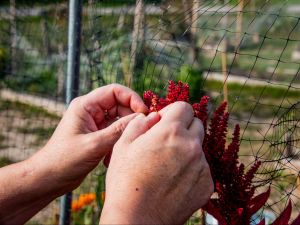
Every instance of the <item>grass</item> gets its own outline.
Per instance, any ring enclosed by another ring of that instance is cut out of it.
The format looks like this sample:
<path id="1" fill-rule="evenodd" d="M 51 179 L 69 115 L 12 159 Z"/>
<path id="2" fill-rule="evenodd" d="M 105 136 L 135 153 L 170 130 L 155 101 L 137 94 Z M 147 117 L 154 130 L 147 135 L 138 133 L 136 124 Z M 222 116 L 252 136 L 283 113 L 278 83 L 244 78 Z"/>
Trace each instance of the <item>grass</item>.
<path id="1" fill-rule="evenodd" d="M 260 118 L 270 118 L 281 115 L 287 108 L 291 106 L 291 103 L 298 102 L 300 96 L 300 92 L 298 91 L 285 88 L 270 86 L 253 86 L 247 85 L 243 86 L 242 84 L 234 83 L 228 83 L 228 90 L 229 108 L 232 114 L 236 116 L 241 116 L 244 114 L 250 114 L 253 110 L 253 115 Z M 204 90 L 209 93 L 215 92 L 220 93 L 215 100 L 217 104 L 223 100 L 223 82 L 211 80 L 206 80 L 204 86 Z M 282 105 L 278 104 L 283 100 L 284 100 Z"/>
<path id="2" fill-rule="evenodd" d="M 240 97 L 246 96 L 249 98 L 254 97 L 252 98 L 257 99 L 264 90 L 264 92 L 262 98 L 272 99 L 276 99 L 280 98 L 287 89 L 286 87 L 282 87 L 268 86 L 248 85 L 243 86 L 242 84 L 236 83 L 228 83 L 228 88 L 230 95 L 235 95 L 239 94 Z M 212 91 L 221 91 L 223 88 L 223 82 L 211 80 L 207 80 L 204 85 L 205 85 L 205 90 Z M 300 92 L 295 90 L 293 90 L 289 89 L 285 97 L 294 98 L 300 98 Z"/>
<path id="3" fill-rule="evenodd" d="M 262 48 L 260 52 L 258 52 L 258 46 L 251 48 L 243 49 L 239 50 L 239 52 L 236 57 L 234 52 L 227 52 L 227 68 L 231 70 L 233 74 L 237 70 L 242 70 L 244 75 L 248 75 L 251 71 L 251 75 L 256 77 L 268 79 L 270 74 L 267 69 L 272 69 L 271 74 L 276 67 L 275 74 L 272 79 L 289 82 L 292 81 L 293 77 L 296 73 L 299 68 L 299 63 L 291 60 L 291 56 L 296 47 L 296 42 L 289 42 L 286 48 L 284 50 L 285 40 L 278 43 L 275 41 L 266 41 Z M 203 60 L 202 64 L 205 65 L 206 70 L 217 71 L 221 71 L 221 52 L 217 52 L 217 54 L 213 56 L 207 56 L 208 50 L 203 50 Z M 294 71 L 292 75 L 287 75 L 285 71 L 290 70 Z M 280 57 L 281 62 L 278 62 Z M 282 54 L 281 59 L 280 56 L 281 52 Z M 274 45 L 276 47 L 274 50 Z"/>

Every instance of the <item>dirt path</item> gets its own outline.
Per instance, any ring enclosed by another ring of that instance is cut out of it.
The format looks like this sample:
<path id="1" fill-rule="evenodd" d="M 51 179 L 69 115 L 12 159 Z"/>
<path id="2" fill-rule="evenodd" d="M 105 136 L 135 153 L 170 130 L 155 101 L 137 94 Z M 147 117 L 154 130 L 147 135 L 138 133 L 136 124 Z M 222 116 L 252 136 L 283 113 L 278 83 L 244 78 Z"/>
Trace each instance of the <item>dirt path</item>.
<path id="1" fill-rule="evenodd" d="M 3 89 L 1 90 L 0 91 L 0 98 L 3 99 L 13 101 L 18 101 L 27 104 L 35 106 L 40 107 L 52 113 L 54 113 L 58 115 L 58 116 L 62 116 L 66 108 L 64 103 L 49 99 L 23 93 L 19 93 L 11 90 L 9 89 Z"/>

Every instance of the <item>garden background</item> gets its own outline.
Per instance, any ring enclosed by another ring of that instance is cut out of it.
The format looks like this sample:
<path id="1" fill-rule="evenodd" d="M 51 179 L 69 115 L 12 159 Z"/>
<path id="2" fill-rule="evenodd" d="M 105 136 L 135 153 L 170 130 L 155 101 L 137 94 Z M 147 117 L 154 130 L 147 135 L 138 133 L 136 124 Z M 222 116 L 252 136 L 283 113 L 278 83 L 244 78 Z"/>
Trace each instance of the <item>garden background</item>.
<path id="1" fill-rule="evenodd" d="M 224 100 L 228 101 L 229 123 L 229 135 L 237 122 L 241 127 L 241 136 L 240 159 L 249 168 L 257 158 L 262 161 L 262 165 L 255 178 L 256 184 L 263 190 L 271 186 L 271 196 L 264 208 L 264 212 L 277 216 L 287 204 L 288 199 L 292 200 L 293 209 L 292 218 L 299 212 L 300 200 L 299 178 L 300 158 L 299 126 L 300 72 L 300 2 L 296 0 L 155 0 L 113 0 L 87 0 L 82 2 L 82 13 L 80 43 L 80 73 L 77 77 L 80 96 L 97 87 L 116 82 L 129 86 L 141 94 L 150 89 L 158 93 L 164 93 L 169 80 L 179 80 L 190 83 L 191 99 L 196 102 L 204 94 L 211 97 L 209 108 L 210 114 Z M 52 134 L 66 106 L 66 98 L 69 8 L 69 2 L 60 0 L 52 1 L 7 0 L 0 2 L 0 167 L 5 165 L 25 159 L 41 148 Z M 83 193 L 97 193 L 96 200 L 88 204 L 81 210 L 72 212 L 73 224 L 85 223 L 90 224 L 96 223 L 103 203 L 105 168 L 99 166 L 72 195 L 75 200 Z M 58 222 L 59 214 L 59 198 L 32 219 L 28 224 L 54 224 Z M 203 214 L 199 210 L 188 223 L 193 224 L 202 224 Z"/>

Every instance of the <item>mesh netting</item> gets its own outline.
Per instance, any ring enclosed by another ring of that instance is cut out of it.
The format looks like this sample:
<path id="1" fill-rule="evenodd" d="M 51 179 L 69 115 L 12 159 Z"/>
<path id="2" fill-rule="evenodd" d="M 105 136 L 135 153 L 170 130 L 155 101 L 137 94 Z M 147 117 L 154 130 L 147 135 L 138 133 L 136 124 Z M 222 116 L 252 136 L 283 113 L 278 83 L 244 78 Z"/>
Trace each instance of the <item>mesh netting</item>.
<path id="1" fill-rule="evenodd" d="M 228 101 L 228 109 L 230 117 L 228 134 L 232 133 L 235 124 L 239 123 L 241 127 L 241 141 L 240 160 L 250 167 L 256 159 L 263 163 L 254 180 L 261 191 L 271 186 L 271 195 L 264 209 L 277 217 L 291 198 L 293 206 L 293 219 L 300 207 L 299 172 L 300 165 L 299 154 L 299 113 L 300 81 L 299 77 L 300 63 L 300 3 L 296 0 L 285 1 L 273 0 L 253 1 L 247 0 L 233 1 L 178 0 L 162 1 L 110 1 L 90 0 L 83 3 L 80 80 L 80 93 L 83 94 L 97 87 L 116 82 L 129 86 L 141 94 L 150 89 L 158 93 L 164 93 L 169 80 L 179 80 L 190 83 L 191 99 L 196 102 L 204 94 L 211 96 L 209 108 L 211 113 L 224 100 Z M 68 6 L 65 2 L 46 4 L 36 4 L 27 2 L 17 3 L 17 10 L 4 5 L 0 10 L 0 71 L 1 85 L 0 112 L 1 116 L 0 141 L 0 156 L 6 160 L 18 161 L 28 157 L 42 146 L 52 133 L 63 111 L 64 88 L 66 61 Z M 96 185 L 100 191 L 104 191 L 103 178 L 103 168 L 98 168 L 74 193 L 95 192 Z M 58 205 L 54 203 L 52 207 L 55 212 L 51 214 L 47 210 L 43 218 L 54 220 Z M 200 219 L 198 213 L 191 223 Z"/>

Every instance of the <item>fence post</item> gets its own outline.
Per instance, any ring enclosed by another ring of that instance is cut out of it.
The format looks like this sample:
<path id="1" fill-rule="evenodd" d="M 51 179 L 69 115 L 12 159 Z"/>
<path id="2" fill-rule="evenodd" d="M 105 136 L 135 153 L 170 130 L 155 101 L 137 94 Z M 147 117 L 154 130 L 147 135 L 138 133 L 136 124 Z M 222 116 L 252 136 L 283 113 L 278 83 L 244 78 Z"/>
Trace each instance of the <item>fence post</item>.
<path id="1" fill-rule="evenodd" d="M 66 91 L 66 105 L 69 105 L 73 98 L 77 97 L 79 88 L 79 81 L 80 59 L 80 52 L 81 30 L 81 20 L 82 4 L 81 0 L 69 0 L 69 16 L 68 21 L 69 19 L 68 34 L 68 49 L 67 68 Z M 72 193 L 67 193 L 61 199 L 60 210 L 60 214 L 59 225 L 69 225 L 70 223 L 71 211 Z"/>

